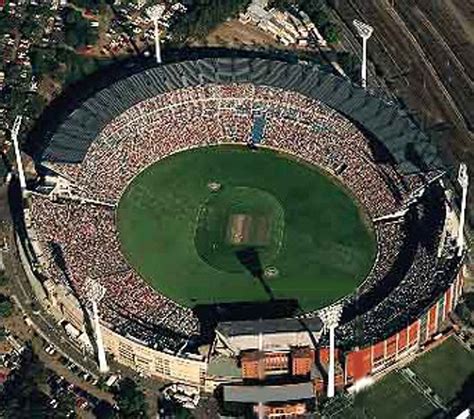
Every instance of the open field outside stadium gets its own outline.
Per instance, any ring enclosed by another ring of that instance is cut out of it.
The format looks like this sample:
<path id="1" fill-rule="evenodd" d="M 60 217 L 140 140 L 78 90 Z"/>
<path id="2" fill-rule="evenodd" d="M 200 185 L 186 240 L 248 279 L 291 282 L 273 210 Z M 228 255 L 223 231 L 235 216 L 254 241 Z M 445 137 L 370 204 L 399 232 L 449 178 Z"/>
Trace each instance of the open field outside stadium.
<path id="1" fill-rule="evenodd" d="M 442 398 L 443 402 L 448 403 L 452 402 L 462 390 L 464 384 L 470 379 L 471 381 L 471 397 L 474 402 L 474 352 L 470 351 L 464 347 L 454 338 L 450 338 L 446 342 L 430 351 L 425 355 L 417 359 L 411 366 L 413 371 Z"/>
<path id="2" fill-rule="evenodd" d="M 428 418 L 438 410 L 420 391 L 405 379 L 400 372 L 394 372 L 381 380 L 371 388 L 356 395 L 353 406 L 331 417 L 349 419 L 366 419 L 370 418 L 385 419 L 419 419 Z"/>
<path id="3" fill-rule="evenodd" d="M 347 408 L 328 416 L 332 418 L 345 419 L 367 419 L 371 418 L 382 419 L 423 419 L 428 418 L 438 410 L 419 390 L 406 380 L 400 372 L 394 372 L 385 377 L 379 382 L 375 384 L 370 388 L 356 395 L 352 405 Z"/>
<path id="4" fill-rule="evenodd" d="M 473 387 L 474 383 L 474 353 L 468 350 L 452 336 L 440 345 L 419 357 L 405 368 L 415 374 L 413 380 L 407 379 L 404 369 L 392 372 L 370 387 L 355 395 L 351 405 L 339 410 L 336 405 L 332 412 L 328 412 L 328 417 L 335 418 L 352 418 L 363 419 L 370 418 L 419 419 L 434 417 L 450 417 L 448 412 L 451 407 L 461 400 L 465 402 L 470 397 L 471 403 L 474 399 Z M 447 410 L 443 412 L 442 407 L 433 402 L 437 396 L 441 404 Z M 431 389 L 428 395 L 423 391 L 427 388 Z"/>
<path id="5" fill-rule="evenodd" d="M 375 255 L 375 240 L 369 226 L 357 205 L 343 187 L 316 168 L 269 150 L 252 151 L 247 148 L 234 146 L 220 146 L 192 150 L 174 155 L 152 165 L 136 177 L 123 194 L 117 212 L 117 220 L 123 252 L 131 264 L 154 289 L 186 305 L 249 301 L 267 301 L 271 299 L 297 299 L 304 310 L 316 309 L 349 293 L 365 278 L 373 263 Z M 275 274 L 267 279 L 263 274 L 270 267 Z"/>

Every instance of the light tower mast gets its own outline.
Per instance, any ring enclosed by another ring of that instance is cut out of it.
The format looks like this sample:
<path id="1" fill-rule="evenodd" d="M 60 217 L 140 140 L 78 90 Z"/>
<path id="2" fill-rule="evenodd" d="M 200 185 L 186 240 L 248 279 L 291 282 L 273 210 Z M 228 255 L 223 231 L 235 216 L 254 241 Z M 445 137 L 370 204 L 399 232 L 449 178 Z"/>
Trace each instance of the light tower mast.
<path id="1" fill-rule="evenodd" d="M 98 356 L 99 370 L 102 373 L 107 373 L 109 369 L 106 358 L 102 337 L 99 315 L 98 304 L 104 296 L 105 292 L 105 288 L 94 279 L 89 278 L 86 282 L 85 287 L 85 293 L 91 305 L 91 316 L 93 320 Z"/>
<path id="2" fill-rule="evenodd" d="M 464 248 L 464 233 L 465 215 L 467 203 L 467 197 L 469 182 L 467 167 L 465 163 L 461 163 L 459 168 L 458 177 L 458 182 L 462 189 L 462 196 L 460 216 L 458 231 L 457 243 L 458 247 L 458 256 L 462 255 Z"/>
<path id="3" fill-rule="evenodd" d="M 361 81 L 361 86 L 365 89 L 367 85 L 367 42 L 369 38 L 370 38 L 372 34 L 374 29 L 369 25 L 358 20 L 354 20 L 353 23 L 359 35 L 362 39 L 363 50 L 362 53 Z"/>
<path id="4" fill-rule="evenodd" d="M 149 17 L 153 22 L 154 26 L 154 32 L 155 46 L 156 60 L 158 64 L 162 64 L 161 53 L 161 48 L 160 41 L 161 43 L 160 35 L 161 37 L 158 21 L 162 16 L 165 10 L 165 5 L 159 4 L 151 7 L 147 9 L 147 13 Z"/>
<path id="5" fill-rule="evenodd" d="M 17 164 L 18 174 L 22 195 L 23 195 L 26 189 L 26 181 L 22 162 L 20 149 L 18 139 L 18 135 L 20 128 L 22 120 L 22 116 L 16 116 L 13 127 L 11 131 L 11 136 L 14 147 L 16 162 Z"/>
<path id="6" fill-rule="evenodd" d="M 329 355 L 328 380 L 327 393 L 327 397 L 330 398 L 334 397 L 335 393 L 335 330 L 338 326 L 342 312 L 342 304 L 335 304 L 320 311 L 319 316 L 322 320 L 324 325 L 324 329 L 329 331 L 330 350 Z"/>

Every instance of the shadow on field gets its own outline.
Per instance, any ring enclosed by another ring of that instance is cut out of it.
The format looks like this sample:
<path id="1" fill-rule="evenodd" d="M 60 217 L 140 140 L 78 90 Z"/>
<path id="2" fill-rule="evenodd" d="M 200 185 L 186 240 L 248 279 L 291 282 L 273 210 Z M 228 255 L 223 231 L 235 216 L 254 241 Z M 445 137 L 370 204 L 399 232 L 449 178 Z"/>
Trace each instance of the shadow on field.
<path id="1" fill-rule="evenodd" d="M 271 288 L 268 284 L 264 277 L 264 271 L 261 262 L 258 250 L 253 247 L 249 247 L 235 252 L 237 258 L 242 265 L 254 278 L 260 282 L 266 293 L 271 301 L 275 300 L 274 294 Z"/>
<path id="2" fill-rule="evenodd" d="M 299 313 L 299 308 L 298 301 L 293 299 L 282 299 L 263 302 L 239 302 L 227 303 L 205 304 L 198 305 L 193 309 L 194 313 L 199 319 L 202 333 L 208 336 L 203 336 L 204 340 L 212 340 L 214 336 L 214 330 L 217 324 L 221 322 L 239 321 L 261 319 L 272 319 L 292 317 Z"/>

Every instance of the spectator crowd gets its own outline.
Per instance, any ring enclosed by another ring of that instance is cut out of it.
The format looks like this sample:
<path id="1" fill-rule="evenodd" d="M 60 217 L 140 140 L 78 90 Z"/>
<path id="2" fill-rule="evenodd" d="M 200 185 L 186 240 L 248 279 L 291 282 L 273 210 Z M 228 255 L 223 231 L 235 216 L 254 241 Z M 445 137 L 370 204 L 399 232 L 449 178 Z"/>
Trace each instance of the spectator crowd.
<path id="1" fill-rule="evenodd" d="M 431 278 L 440 269 L 436 257 L 437 246 L 444 219 L 443 198 L 436 186 L 428 190 L 427 196 L 411 206 L 404 216 L 386 222 L 377 220 L 404 209 L 412 193 L 424 183 L 419 176 L 408 177 L 400 175 L 389 160 L 380 161 L 374 153 L 375 145 L 348 119 L 322 103 L 297 93 L 276 88 L 243 84 L 206 85 L 172 91 L 142 101 L 111 121 L 91 145 L 83 161 L 76 164 L 50 164 L 52 169 L 72 183 L 80 199 L 70 200 L 53 200 L 46 195 L 34 194 L 31 203 L 32 219 L 42 249 L 45 274 L 76 289 L 80 296 L 87 278 L 95 278 L 105 287 L 106 293 L 100 304 L 102 319 L 116 330 L 138 338 L 151 345 L 169 347 L 200 333 L 198 320 L 190 309 L 182 306 L 155 291 L 129 266 L 120 249 L 114 209 L 127 186 L 139 173 L 150 165 L 175 153 L 198 147 L 231 144 L 247 145 L 251 142 L 255 118 L 265 119 L 262 143 L 257 146 L 274 149 L 321 168 L 344 185 L 360 204 L 367 217 L 372 221 L 378 244 L 377 258 L 370 273 L 355 295 L 349 299 L 345 313 L 346 323 L 340 329 L 341 337 L 349 341 L 356 339 L 356 321 L 363 324 L 363 333 L 367 339 L 383 332 L 385 323 L 395 318 L 406 320 L 407 304 L 416 305 L 436 289 Z M 413 239 L 428 220 L 431 227 L 429 240 Z"/>

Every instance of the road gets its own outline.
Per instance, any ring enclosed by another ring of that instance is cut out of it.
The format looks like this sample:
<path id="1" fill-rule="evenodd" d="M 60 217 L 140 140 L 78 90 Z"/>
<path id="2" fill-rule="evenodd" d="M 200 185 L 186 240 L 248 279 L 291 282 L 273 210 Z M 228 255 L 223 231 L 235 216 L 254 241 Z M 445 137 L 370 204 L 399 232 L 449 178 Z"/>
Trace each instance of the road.
<path id="1" fill-rule="evenodd" d="M 98 370 L 95 361 L 65 338 L 64 331 L 44 309 L 39 304 L 35 304 L 35 311 L 32 307 L 32 304 L 36 299 L 21 265 L 20 258 L 17 247 L 11 218 L 9 214 L 6 207 L 0 215 L 3 224 L 1 231 L 7 243 L 8 251 L 2 253 L 4 263 L 7 277 L 11 278 L 9 285 L 12 298 L 23 313 L 33 321 L 35 332 L 45 340 L 56 347 L 59 353 L 70 359 L 85 371 L 88 371 L 93 377 L 98 377 Z M 7 188 L 0 188 L 0 202 L 6 202 L 8 198 Z"/>
<path id="2" fill-rule="evenodd" d="M 30 304 L 33 299 L 33 295 L 17 262 L 19 257 L 12 237 L 10 237 L 8 251 L 3 253 L 5 257 L 6 269 L 9 278 L 8 289 L 12 299 L 21 312 L 15 326 L 11 329 L 13 333 L 31 340 L 35 352 L 43 362 L 46 367 L 58 375 L 65 377 L 66 381 L 101 400 L 114 404 L 113 395 L 94 386 L 69 370 L 59 359 L 60 355 L 72 361 L 82 369 L 82 373 L 87 371 L 94 377 L 98 377 L 95 362 L 86 355 L 78 348 L 74 346 L 65 338 L 61 329 L 46 313 L 40 310 L 33 312 Z M 32 329 L 39 336 L 23 336 L 22 328 L 26 327 L 22 319 L 22 315 L 26 315 L 33 321 Z M 45 341 L 53 345 L 57 351 L 56 355 L 50 356 L 44 351 Z M 2 235 L 8 234 L 8 229 L 2 228 Z"/>
<path id="3" fill-rule="evenodd" d="M 89 372 L 93 377 L 98 377 L 98 370 L 95 362 L 89 355 L 85 354 L 77 347 L 71 344 L 70 340 L 65 338 L 64 332 L 60 326 L 56 324 L 53 318 L 41 308 L 38 310 L 33 311 L 30 303 L 35 300 L 35 298 L 24 273 L 19 265 L 19 258 L 13 237 L 10 237 L 9 246 L 10 251 L 8 255 L 5 259 L 5 264 L 10 278 L 12 278 L 11 284 L 12 298 L 23 313 L 29 317 L 33 322 L 35 331 L 39 335 L 46 341 L 53 345 L 62 355 L 71 360 L 83 370 Z"/>

